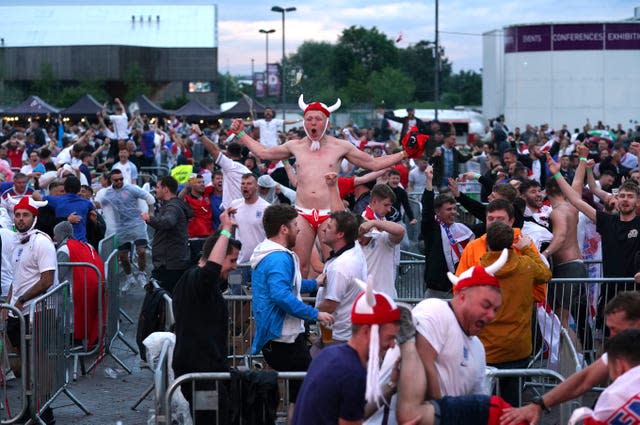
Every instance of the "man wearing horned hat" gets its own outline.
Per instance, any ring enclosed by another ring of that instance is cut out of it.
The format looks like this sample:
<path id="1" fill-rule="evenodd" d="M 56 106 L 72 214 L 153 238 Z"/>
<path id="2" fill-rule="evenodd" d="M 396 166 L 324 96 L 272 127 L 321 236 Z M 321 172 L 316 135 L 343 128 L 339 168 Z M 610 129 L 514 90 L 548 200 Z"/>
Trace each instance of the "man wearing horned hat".
<path id="1" fill-rule="evenodd" d="M 328 173 L 338 173 L 341 161 L 344 157 L 356 166 L 373 170 L 379 170 L 393 165 L 408 157 L 407 153 L 403 151 L 395 154 L 376 158 L 358 149 L 349 142 L 326 134 L 331 113 L 339 108 L 341 103 L 339 99 L 334 105 L 329 107 L 319 102 L 305 103 L 301 94 L 298 104 L 304 112 L 304 128 L 306 137 L 289 141 L 281 145 L 268 148 L 244 133 L 244 122 L 240 119 L 235 119 L 230 128 L 231 132 L 235 133 L 240 142 L 247 146 L 252 153 L 263 160 L 277 161 L 295 157 L 298 171 L 298 177 L 296 208 L 299 212 L 298 225 L 300 231 L 296 245 L 296 252 L 300 258 L 302 275 L 307 277 L 309 270 L 309 260 L 312 246 L 320 225 L 329 218 L 331 210 L 344 210 L 343 204 L 330 205 L 329 189 L 323 176 Z"/>

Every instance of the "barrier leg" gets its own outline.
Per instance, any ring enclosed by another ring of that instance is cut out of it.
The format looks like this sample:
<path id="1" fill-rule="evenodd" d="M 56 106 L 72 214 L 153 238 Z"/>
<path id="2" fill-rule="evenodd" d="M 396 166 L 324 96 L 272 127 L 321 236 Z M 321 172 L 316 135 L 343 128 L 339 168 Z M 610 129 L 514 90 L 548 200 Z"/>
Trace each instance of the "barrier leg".
<path id="1" fill-rule="evenodd" d="M 131 410 L 136 410 L 139 405 L 149 396 L 149 394 L 153 392 L 154 388 L 154 384 L 151 384 L 138 399 L 131 408 Z"/>
<path id="2" fill-rule="evenodd" d="M 124 335 L 121 331 L 118 331 L 117 336 L 135 355 L 139 354 L 139 350 L 128 341 L 127 340 Z"/>
<path id="3" fill-rule="evenodd" d="M 119 310 L 121 316 L 131 324 L 134 324 L 134 320 L 121 308 Z"/>

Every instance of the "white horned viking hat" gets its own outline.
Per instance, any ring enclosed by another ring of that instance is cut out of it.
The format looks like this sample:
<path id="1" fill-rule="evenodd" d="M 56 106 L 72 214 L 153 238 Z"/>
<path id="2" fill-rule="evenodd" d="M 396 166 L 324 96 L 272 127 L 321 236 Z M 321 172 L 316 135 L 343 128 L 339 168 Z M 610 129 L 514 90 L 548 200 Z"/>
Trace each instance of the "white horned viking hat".
<path id="1" fill-rule="evenodd" d="M 504 249 L 498 259 L 492 264 L 486 267 L 478 265 L 468 269 L 458 277 L 448 271 L 447 275 L 453 286 L 453 291 L 457 292 L 467 287 L 476 286 L 492 286 L 500 288 L 499 281 L 495 276 L 495 273 L 507 262 L 508 256 L 508 250 Z"/>
<path id="2" fill-rule="evenodd" d="M 357 297 L 352 307 L 351 318 L 352 324 L 361 325 L 371 325 L 367 371 L 366 389 L 365 396 L 368 402 L 378 402 L 382 394 L 379 383 L 379 375 L 380 371 L 379 358 L 379 325 L 394 322 L 400 320 L 401 313 L 392 298 L 385 294 L 373 290 L 373 280 L 370 274 L 366 283 L 354 277 L 354 281 L 365 291 Z"/>
<path id="3" fill-rule="evenodd" d="M 298 105 L 305 115 L 308 111 L 313 111 L 313 110 L 322 112 L 327 118 L 329 117 L 331 113 L 338 109 L 341 105 L 341 100 L 338 98 L 334 105 L 328 106 L 323 103 L 319 102 L 313 102 L 307 105 L 304 101 L 304 96 L 305 95 L 301 94 L 298 100 Z M 320 135 L 314 140 L 309 134 L 305 127 L 305 132 L 308 138 L 312 141 L 311 148 L 312 151 L 316 151 L 320 149 L 320 140 L 324 135 L 330 121 L 326 120 L 325 127 Z"/>

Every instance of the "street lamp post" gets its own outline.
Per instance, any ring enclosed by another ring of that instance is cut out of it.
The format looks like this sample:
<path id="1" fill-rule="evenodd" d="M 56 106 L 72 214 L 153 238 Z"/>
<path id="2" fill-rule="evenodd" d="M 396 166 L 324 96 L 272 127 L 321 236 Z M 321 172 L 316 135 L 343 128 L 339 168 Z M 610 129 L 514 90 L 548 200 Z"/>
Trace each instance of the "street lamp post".
<path id="1" fill-rule="evenodd" d="M 296 7 L 289 7 L 285 8 L 278 6 L 272 6 L 271 11 L 283 14 L 282 15 L 282 50 L 281 73 L 281 81 L 282 103 L 282 119 L 285 120 L 286 87 L 285 80 L 286 79 L 285 66 L 285 13 L 290 12 L 296 11 Z"/>
<path id="2" fill-rule="evenodd" d="M 265 34 L 266 42 L 266 59 L 265 64 L 264 83 L 265 97 L 269 96 L 268 89 L 268 74 L 269 52 L 269 34 L 274 33 L 276 29 L 271 29 L 267 30 L 263 29 L 260 29 L 259 32 Z"/>

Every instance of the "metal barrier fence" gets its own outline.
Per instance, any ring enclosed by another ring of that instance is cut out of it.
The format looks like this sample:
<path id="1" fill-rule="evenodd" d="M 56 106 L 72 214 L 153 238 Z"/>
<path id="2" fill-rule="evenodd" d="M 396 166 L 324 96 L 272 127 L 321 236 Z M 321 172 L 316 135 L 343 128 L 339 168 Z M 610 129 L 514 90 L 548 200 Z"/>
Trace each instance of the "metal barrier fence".
<path id="1" fill-rule="evenodd" d="M 110 253 L 105 262 L 105 276 L 107 305 L 105 339 L 105 346 L 103 351 L 89 368 L 90 372 L 107 354 L 111 357 L 125 370 L 130 374 L 132 373 L 131 369 L 120 359 L 113 353 L 112 346 L 116 339 L 120 339 L 134 354 L 138 354 L 137 350 L 124 336 L 119 327 L 120 307 L 119 268 L 117 249 Z"/>
<path id="2" fill-rule="evenodd" d="M 188 385 L 190 386 L 191 397 L 194 401 L 191 411 L 192 418 L 194 418 L 194 425 L 202 425 L 202 422 L 197 422 L 194 414 L 196 410 L 214 411 L 217 419 L 217 423 L 220 424 L 220 410 L 221 404 L 218 398 L 221 386 L 221 382 L 227 382 L 231 380 L 231 373 L 226 372 L 224 373 L 194 373 L 186 374 L 176 378 L 174 382 L 168 387 L 163 401 L 164 405 L 162 410 L 164 414 L 156 415 L 156 424 L 171 424 L 172 409 L 171 402 L 173 395 L 179 387 L 183 389 Z M 288 408 L 290 403 L 288 396 L 289 383 L 293 380 L 303 380 L 307 372 L 277 372 L 281 397 L 277 412 L 277 417 L 286 417 Z M 203 390 L 196 388 L 197 383 L 212 385 L 211 389 Z M 240 424 L 244 423 L 240 417 Z"/>
<path id="3" fill-rule="evenodd" d="M 142 173 L 147 172 L 148 174 L 152 174 L 159 177 L 170 175 L 171 171 L 168 167 L 161 165 L 159 166 L 148 166 L 140 167 L 140 172 Z"/>
<path id="4" fill-rule="evenodd" d="M 156 418 L 163 418 L 167 414 L 164 403 L 166 393 L 170 383 L 170 375 L 171 363 L 168 355 L 171 342 L 166 340 L 163 344 L 157 364 L 154 370 L 154 382 L 151 388 L 154 393 L 154 402 Z M 144 396 L 145 398 L 148 394 L 147 392 Z M 172 423 L 170 420 L 166 423 Z"/>
<path id="5" fill-rule="evenodd" d="M 632 278 L 558 278 L 550 280 L 546 306 L 537 308 L 538 325 L 534 333 L 534 355 L 533 366 L 557 370 L 566 376 L 595 361 L 602 354 L 606 332 L 604 314 L 605 305 L 618 293 L 624 291 L 637 291 L 640 287 Z M 563 337 L 563 328 L 567 335 Z"/>
<path id="6" fill-rule="evenodd" d="M 98 252 L 104 263 L 106 263 L 107 259 L 112 252 L 118 248 L 118 237 L 115 233 L 103 239 L 99 243 L 98 248 Z"/>
<path id="7" fill-rule="evenodd" d="M 2 390 L 2 395 L 3 407 L 0 411 L 0 423 L 13 423 L 24 415 L 26 415 L 29 408 L 27 396 L 27 391 L 29 384 L 27 370 L 28 367 L 27 356 L 28 351 L 25 338 L 26 332 L 26 325 L 25 320 L 21 312 L 13 306 L 3 303 L 0 307 L 0 314 L 3 318 L 9 315 L 17 320 L 18 330 L 18 335 L 21 348 L 18 354 L 14 356 L 19 358 L 20 370 L 15 372 L 16 380 L 9 387 L 7 384 L 11 379 L 10 375 L 15 373 L 10 369 L 9 358 L 9 341 L 7 323 L 4 318 L 0 324 L 1 357 L 0 368 L 0 387 Z"/>
<path id="8" fill-rule="evenodd" d="M 67 356 L 70 350 L 71 318 L 70 286 L 68 282 L 64 282 L 46 293 L 34 299 L 29 305 L 28 331 L 25 336 L 28 348 L 29 358 L 29 397 L 32 416 L 39 419 L 43 412 L 59 395 L 63 393 L 86 414 L 91 414 L 84 406 L 67 388 Z"/>
<path id="9" fill-rule="evenodd" d="M 71 355 L 74 359 L 73 372 L 73 380 L 77 379 L 77 373 L 79 358 L 93 355 L 105 346 L 104 334 L 105 330 L 106 307 L 104 301 L 105 297 L 104 290 L 104 280 L 102 274 L 96 265 L 84 262 L 58 262 L 60 279 L 71 281 L 72 309 L 72 337 L 73 345 L 71 349 Z M 83 268 L 83 273 L 81 281 L 77 281 L 74 276 L 74 269 Z M 89 277 L 89 273 L 93 274 L 97 280 L 95 288 L 93 284 L 94 280 Z M 69 279 L 63 277 L 69 272 Z M 63 271 L 68 268 L 68 272 Z"/>
<path id="10" fill-rule="evenodd" d="M 401 257 L 396 278 L 396 289 L 399 298 L 422 298 L 424 294 L 424 282 L 425 256 L 418 254 L 405 251 L 401 251 Z"/>

